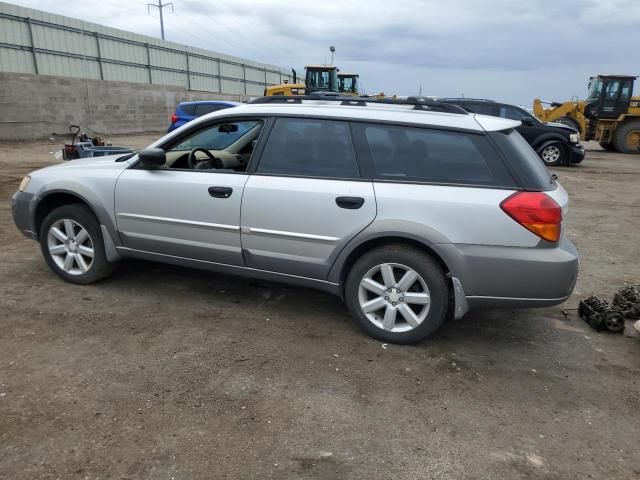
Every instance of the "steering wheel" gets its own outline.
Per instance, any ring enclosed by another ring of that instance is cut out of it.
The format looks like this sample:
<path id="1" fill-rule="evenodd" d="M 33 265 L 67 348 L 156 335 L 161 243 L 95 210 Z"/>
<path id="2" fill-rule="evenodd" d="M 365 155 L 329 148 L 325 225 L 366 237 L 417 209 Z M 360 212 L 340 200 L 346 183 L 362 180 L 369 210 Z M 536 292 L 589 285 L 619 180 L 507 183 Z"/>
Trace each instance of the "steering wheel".
<path id="1" fill-rule="evenodd" d="M 201 152 L 205 154 L 209 158 L 210 168 L 223 169 L 224 165 L 220 159 L 215 157 L 210 151 L 202 147 L 198 147 L 191 150 L 188 155 L 187 161 L 189 169 L 197 169 L 197 159 L 195 155 L 196 152 Z"/>

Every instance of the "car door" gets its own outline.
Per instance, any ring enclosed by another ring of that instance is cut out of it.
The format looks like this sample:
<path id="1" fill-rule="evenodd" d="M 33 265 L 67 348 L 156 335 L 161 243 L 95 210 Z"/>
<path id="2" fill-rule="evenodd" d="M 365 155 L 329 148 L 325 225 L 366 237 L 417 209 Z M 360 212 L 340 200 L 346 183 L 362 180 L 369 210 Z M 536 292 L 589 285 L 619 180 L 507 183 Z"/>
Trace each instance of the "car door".
<path id="1" fill-rule="evenodd" d="M 248 266 L 264 270 L 321 279 L 327 276 L 334 259 L 347 242 L 374 220 L 376 207 L 372 182 L 361 178 L 348 123 L 343 121 L 296 118 L 278 118 L 274 124 L 254 172 L 246 183 L 242 205 L 242 245 Z"/>
<path id="2" fill-rule="evenodd" d="M 233 265 L 243 265 L 240 238 L 240 208 L 244 186 L 249 176 L 241 163 L 232 163 L 234 156 L 225 154 L 225 164 L 216 166 L 221 168 L 199 168 L 215 166 L 208 163 L 208 158 L 203 151 L 195 153 L 195 168 L 189 168 L 187 157 L 193 148 L 201 148 L 223 157 L 222 152 L 232 149 L 235 142 L 243 140 L 237 132 L 257 138 L 262 125 L 261 120 L 251 120 L 249 127 L 241 122 L 227 120 L 186 134 L 165 148 L 168 162 L 163 168 L 146 169 L 139 164 L 125 171 L 118 179 L 115 191 L 115 206 L 117 225 L 122 244 L 126 248 L 159 254 Z M 234 125 L 239 128 L 229 128 Z"/>

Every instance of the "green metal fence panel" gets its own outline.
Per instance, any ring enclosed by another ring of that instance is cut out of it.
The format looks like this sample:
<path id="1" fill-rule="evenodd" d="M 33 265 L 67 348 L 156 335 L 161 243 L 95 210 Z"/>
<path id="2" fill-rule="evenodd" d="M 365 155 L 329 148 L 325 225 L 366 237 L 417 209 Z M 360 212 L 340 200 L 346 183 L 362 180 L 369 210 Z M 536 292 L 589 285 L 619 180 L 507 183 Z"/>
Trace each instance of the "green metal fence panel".
<path id="1" fill-rule="evenodd" d="M 277 66 L 265 64 L 202 49 L 178 44 L 71 18 L 0 2 L 0 71 L 14 72 L 179 86 L 187 89 L 248 96 L 262 95 L 265 86 L 280 83 L 284 80 L 291 80 L 291 74 Z"/>

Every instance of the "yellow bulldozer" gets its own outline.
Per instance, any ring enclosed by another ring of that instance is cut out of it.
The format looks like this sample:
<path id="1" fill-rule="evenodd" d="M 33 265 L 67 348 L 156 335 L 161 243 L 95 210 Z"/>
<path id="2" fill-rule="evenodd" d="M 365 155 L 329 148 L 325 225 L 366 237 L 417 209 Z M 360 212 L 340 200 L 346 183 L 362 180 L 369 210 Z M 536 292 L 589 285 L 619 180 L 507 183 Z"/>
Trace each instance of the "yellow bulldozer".
<path id="1" fill-rule="evenodd" d="M 338 93 L 338 70 L 336 66 L 320 65 L 310 65 L 305 67 L 305 82 L 301 83 L 297 81 L 297 75 L 295 70 L 293 70 L 293 78 L 292 83 L 285 83 L 266 87 L 264 91 L 264 96 L 268 96 L 281 95 L 285 96 L 302 95 L 307 95 L 311 93 L 320 91 L 325 92 L 334 92 Z"/>
<path id="2" fill-rule="evenodd" d="M 343 73 L 339 72 L 338 75 L 338 92 L 344 95 L 355 96 L 359 96 L 359 75 L 354 73 Z"/>
<path id="3" fill-rule="evenodd" d="M 640 96 L 633 96 L 633 86 L 637 76 L 621 75 L 598 75 L 590 78 L 587 100 L 574 100 L 562 103 L 550 103 L 549 107 L 544 107 L 541 99 L 534 99 L 533 110 L 536 117 L 545 122 L 559 122 L 576 128 L 584 140 L 597 140 L 605 150 L 623 153 L 631 153 L 640 154 Z"/>

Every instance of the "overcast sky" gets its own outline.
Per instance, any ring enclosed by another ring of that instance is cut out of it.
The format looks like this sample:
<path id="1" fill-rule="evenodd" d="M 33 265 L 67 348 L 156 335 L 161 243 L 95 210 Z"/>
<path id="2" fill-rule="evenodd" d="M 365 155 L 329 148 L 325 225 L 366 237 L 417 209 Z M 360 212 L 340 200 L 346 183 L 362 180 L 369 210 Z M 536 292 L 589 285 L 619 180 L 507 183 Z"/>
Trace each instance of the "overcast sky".
<path id="1" fill-rule="evenodd" d="M 381 91 L 403 95 L 417 94 L 420 84 L 424 95 L 483 97 L 529 106 L 536 96 L 548 100 L 564 100 L 576 95 L 584 98 L 588 76 L 599 73 L 640 74 L 637 48 L 640 43 L 640 0 L 406 0 L 399 2 L 372 0 L 313 1 L 297 0 L 174 0 L 174 12 L 165 8 L 165 39 L 302 71 L 304 64 L 321 63 L 330 59 L 329 46 L 336 46 L 335 63 L 344 71 L 357 71 L 368 93 Z M 145 0 L 17 0 L 12 3 L 78 18 L 146 35 L 160 37 L 157 9 L 148 14 Z"/>

